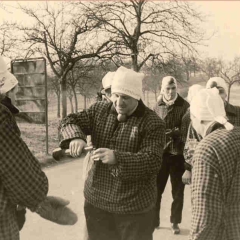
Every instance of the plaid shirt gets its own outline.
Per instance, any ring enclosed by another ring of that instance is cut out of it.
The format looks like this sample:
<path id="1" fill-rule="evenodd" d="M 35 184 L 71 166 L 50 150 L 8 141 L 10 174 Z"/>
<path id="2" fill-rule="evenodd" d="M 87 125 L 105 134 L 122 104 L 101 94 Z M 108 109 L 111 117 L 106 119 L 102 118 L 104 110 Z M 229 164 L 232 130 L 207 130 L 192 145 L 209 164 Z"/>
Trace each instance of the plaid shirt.
<path id="1" fill-rule="evenodd" d="M 19 239 L 19 232 L 15 213 L 17 204 L 24 206 L 33 211 L 37 208 L 38 204 L 45 198 L 48 190 L 48 182 L 46 176 L 41 170 L 39 163 L 31 153 L 26 145 L 20 137 L 20 132 L 13 116 L 7 108 L 0 104 L 0 182 L 0 240 L 15 240 Z"/>
<path id="2" fill-rule="evenodd" d="M 157 193 L 156 182 L 156 177 L 161 165 L 162 156 L 165 134 L 165 128 L 164 123 L 153 111 L 149 109 L 140 101 L 136 110 L 125 122 L 118 122 L 116 110 L 111 103 L 98 102 L 91 106 L 88 110 L 74 114 L 70 114 L 62 121 L 60 130 L 62 139 L 60 146 L 63 148 L 68 148 L 69 142 L 74 138 L 86 139 L 86 135 L 91 135 L 93 146 L 97 148 L 108 148 L 113 150 L 118 164 L 112 165 L 103 164 L 101 161 L 96 161 L 89 172 L 88 177 L 85 183 L 84 193 L 86 201 L 99 208 L 114 213 L 125 214 L 142 212 L 149 210 L 154 207 Z"/>
<path id="3" fill-rule="evenodd" d="M 192 202 L 192 219 L 190 237 L 191 240 L 240 240 L 240 230 L 239 226 L 240 220 L 240 154 L 240 127 L 236 127 L 231 132 L 224 129 L 219 129 L 211 133 L 202 140 L 197 147 L 192 161 L 193 167 L 193 174 L 191 190 Z"/>
<path id="4" fill-rule="evenodd" d="M 182 118 L 186 112 L 189 107 L 189 103 L 182 98 L 179 94 L 173 105 L 167 106 L 165 102 L 161 99 L 161 100 L 157 102 L 153 109 L 157 114 L 166 124 L 166 130 L 172 130 L 177 127 L 180 131 L 180 135 L 175 137 L 166 136 L 165 148 L 165 152 L 167 152 L 175 155 L 179 154 L 183 154 L 183 149 L 184 145 L 182 141 L 181 134 L 181 130 Z"/>
<path id="5" fill-rule="evenodd" d="M 189 148 L 189 143 L 193 142 L 198 142 L 203 138 L 199 135 L 198 135 L 190 123 L 191 123 L 190 115 L 190 111 L 188 110 L 184 116 L 182 120 L 182 125 L 181 129 L 182 135 L 182 140 L 185 144 L 183 153 L 185 160 L 185 169 L 191 171 L 191 165 L 192 159 L 194 152 L 194 150 Z M 230 124 L 231 123 L 235 126 L 240 126 L 240 107 L 231 105 L 230 103 L 226 102 L 225 103 L 225 107 L 226 115 L 229 120 Z"/>

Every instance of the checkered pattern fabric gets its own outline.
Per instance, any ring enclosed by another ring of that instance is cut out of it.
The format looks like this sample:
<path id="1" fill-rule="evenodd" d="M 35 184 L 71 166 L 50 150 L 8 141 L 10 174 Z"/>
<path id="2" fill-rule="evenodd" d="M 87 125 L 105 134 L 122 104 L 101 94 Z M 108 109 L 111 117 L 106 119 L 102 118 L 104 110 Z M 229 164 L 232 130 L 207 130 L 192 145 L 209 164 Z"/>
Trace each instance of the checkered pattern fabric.
<path id="1" fill-rule="evenodd" d="M 185 144 L 184 150 L 183 153 L 185 160 L 185 169 L 191 171 L 191 164 L 192 158 L 194 151 L 189 149 L 189 142 L 193 141 L 197 141 L 198 142 L 202 139 L 200 135 L 199 136 L 191 125 L 190 112 L 189 109 L 184 116 L 183 116 L 181 129 L 182 135 L 182 140 Z M 227 117 L 231 123 L 235 126 L 240 126 L 240 107 L 231 105 L 227 102 L 225 102 L 225 109 Z"/>
<path id="2" fill-rule="evenodd" d="M 0 182 L 0 239 L 9 240 L 14 240 L 18 239 L 18 230 L 16 227 L 16 217 L 13 213 L 13 210 L 9 210 L 9 205 L 13 209 L 18 204 L 26 207 L 33 211 L 35 210 L 39 203 L 43 200 L 47 193 L 48 189 L 48 182 L 46 176 L 41 170 L 39 163 L 31 153 L 26 145 L 20 137 L 20 132 L 13 116 L 7 108 L 0 104 Z"/>
<path id="3" fill-rule="evenodd" d="M 85 185 L 84 193 L 86 201 L 98 208 L 114 213 L 124 214 L 141 212 L 149 210 L 154 207 L 157 193 L 156 184 L 156 177 L 161 165 L 163 148 L 165 139 L 165 127 L 164 123 L 153 111 L 149 109 L 140 101 L 138 106 L 134 113 L 128 118 L 126 122 L 118 122 L 117 118 L 117 114 L 111 103 L 99 102 L 91 106 L 88 110 L 67 116 L 61 123 L 60 130 L 61 139 L 60 146 L 66 149 L 70 141 L 74 138 L 80 138 L 85 139 L 85 135 L 91 135 L 94 147 L 99 148 L 108 148 L 114 150 L 117 161 L 117 165 L 110 165 L 104 164 L 100 161 L 95 162 L 92 168 L 89 172 Z"/>
<path id="4" fill-rule="evenodd" d="M 156 104 L 153 109 L 157 114 L 166 124 L 166 130 L 170 129 L 171 130 L 175 128 L 179 128 L 181 134 L 181 129 L 182 119 L 184 115 L 189 107 L 189 103 L 182 98 L 179 94 L 176 100 L 173 105 L 168 106 L 162 99 L 158 102 Z M 183 150 L 184 144 L 183 144 L 181 135 L 179 137 L 173 138 L 167 136 L 166 138 L 165 147 L 165 151 L 174 155 L 181 154 L 183 153 Z"/>
<path id="5" fill-rule="evenodd" d="M 240 127 L 236 127 L 231 132 L 224 129 L 219 129 L 211 133 L 202 140 L 197 147 L 192 161 L 193 167 L 193 174 L 191 190 L 192 204 L 192 219 L 190 237 L 191 240 L 235 240 L 240 239 L 240 230 L 239 226 L 240 220 L 240 154 Z"/>

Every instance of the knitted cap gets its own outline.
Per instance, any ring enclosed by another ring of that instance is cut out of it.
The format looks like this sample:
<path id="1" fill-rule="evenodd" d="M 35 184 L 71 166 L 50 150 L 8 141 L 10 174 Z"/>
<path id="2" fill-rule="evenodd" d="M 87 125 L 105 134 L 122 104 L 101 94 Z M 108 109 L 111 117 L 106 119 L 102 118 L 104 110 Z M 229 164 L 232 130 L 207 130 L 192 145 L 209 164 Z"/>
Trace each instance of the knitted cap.
<path id="1" fill-rule="evenodd" d="M 200 90 L 204 88 L 204 87 L 198 84 L 195 84 L 189 87 L 187 99 L 189 103 L 190 103 L 192 99 Z"/>
<path id="2" fill-rule="evenodd" d="M 175 84 L 177 88 L 177 82 L 175 78 L 171 76 L 167 76 L 163 78 L 162 81 L 161 90 L 161 92 L 162 94 L 164 89 L 167 85 L 171 84 Z"/>
<path id="3" fill-rule="evenodd" d="M 227 94 L 228 90 L 227 84 L 226 83 L 224 79 L 220 77 L 213 77 L 209 79 L 206 85 L 206 88 L 220 87 L 224 89 L 226 94 Z"/>
<path id="4" fill-rule="evenodd" d="M 112 93 L 119 93 L 127 95 L 138 100 L 140 100 L 140 99 L 142 95 L 142 81 L 144 77 L 144 75 L 145 74 L 136 72 L 131 69 L 128 69 L 122 66 L 118 68 L 113 78 L 112 87 L 111 86 Z"/>
<path id="5" fill-rule="evenodd" d="M 190 105 L 190 113 L 198 119 L 200 120 L 207 121 L 216 121 L 223 125 L 228 130 L 229 130 L 233 129 L 233 125 L 228 122 L 227 123 L 226 113 L 224 107 L 224 103 L 220 96 L 217 88 L 213 88 L 209 89 L 203 89 L 198 92 L 193 98 Z"/>
<path id="6" fill-rule="evenodd" d="M 105 90 L 111 87 L 111 86 L 113 79 L 113 78 L 115 74 L 115 72 L 109 72 L 103 77 L 102 82 L 103 90 L 100 92 L 104 93 Z"/>
<path id="7" fill-rule="evenodd" d="M 2 56 L 0 56 L 0 93 L 3 94 L 7 93 L 9 91 L 13 88 L 18 84 L 18 81 L 14 75 L 10 73 L 7 69 L 7 66 Z"/>

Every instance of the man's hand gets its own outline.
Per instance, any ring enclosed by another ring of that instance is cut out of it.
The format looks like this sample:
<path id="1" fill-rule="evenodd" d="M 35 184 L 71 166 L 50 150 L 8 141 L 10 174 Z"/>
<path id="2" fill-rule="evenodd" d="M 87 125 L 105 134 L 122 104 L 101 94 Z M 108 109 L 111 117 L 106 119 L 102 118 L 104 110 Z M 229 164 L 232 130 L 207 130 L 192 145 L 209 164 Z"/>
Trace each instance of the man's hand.
<path id="1" fill-rule="evenodd" d="M 80 139 L 74 139 L 70 142 L 69 146 L 70 154 L 73 157 L 79 157 L 81 154 L 85 146 L 87 146 L 86 142 L 84 140 Z"/>
<path id="2" fill-rule="evenodd" d="M 92 156 L 93 160 L 96 159 L 97 159 L 101 160 L 104 164 L 108 164 L 112 165 L 117 163 L 115 156 L 114 151 L 107 148 L 100 148 L 94 151 Z"/>
<path id="3" fill-rule="evenodd" d="M 186 170 L 185 171 L 182 177 L 182 181 L 183 183 L 188 185 L 191 184 L 191 179 L 192 173 L 190 171 Z"/>
<path id="4" fill-rule="evenodd" d="M 41 217 L 52 222 L 54 222 L 61 225 L 74 225 L 78 220 L 78 218 L 76 214 L 69 208 L 67 206 L 69 203 L 69 201 L 61 198 L 52 196 L 48 196 L 43 202 L 41 202 L 36 211 Z"/>

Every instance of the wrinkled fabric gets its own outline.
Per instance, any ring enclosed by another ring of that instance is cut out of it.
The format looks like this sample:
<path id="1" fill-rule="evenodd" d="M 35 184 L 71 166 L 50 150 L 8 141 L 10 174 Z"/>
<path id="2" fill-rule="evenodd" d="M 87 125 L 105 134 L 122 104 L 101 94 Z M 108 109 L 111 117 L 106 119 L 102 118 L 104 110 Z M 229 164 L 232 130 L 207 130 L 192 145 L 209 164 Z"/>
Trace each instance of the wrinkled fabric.
<path id="1" fill-rule="evenodd" d="M 189 240 L 236 240 L 240 239 L 240 230 L 239 226 L 240 220 L 240 161 L 240 128 L 235 126 L 234 130 L 230 131 L 223 129 L 216 130 L 204 138 L 197 146 L 192 162 L 193 167 L 191 191 L 192 205 L 192 213 L 191 230 Z"/>
<path id="2" fill-rule="evenodd" d="M 19 239 L 18 226 L 16 218 L 16 205 L 20 205 L 28 208 L 34 212 L 38 205 L 45 197 L 48 191 L 48 181 L 46 176 L 41 170 L 39 163 L 32 154 L 20 136 L 20 132 L 13 116 L 6 107 L 0 104 L 0 239 L 9 240 L 15 240 Z"/>
<path id="3" fill-rule="evenodd" d="M 108 148 L 113 150 L 118 164 L 113 165 L 104 164 L 100 161 L 95 161 L 89 173 L 85 183 L 84 194 L 86 201 L 94 206 L 109 212 L 124 214 L 141 212 L 154 207 L 157 193 L 156 184 L 156 177 L 161 165 L 163 148 L 165 139 L 165 126 L 163 121 L 151 110 L 144 105 L 142 101 L 139 101 L 138 107 L 132 115 L 128 118 L 126 122 L 119 122 L 117 119 L 117 113 L 111 103 L 98 102 L 86 110 L 78 113 L 68 115 L 61 123 L 60 129 L 61 141 L 60 146 L 64 148 L 68 148 L 69 142 L 75 138 L 80 138 L 86 140 L 86 135 L 91 135 L 92 143 L 95 148 Z"/>

